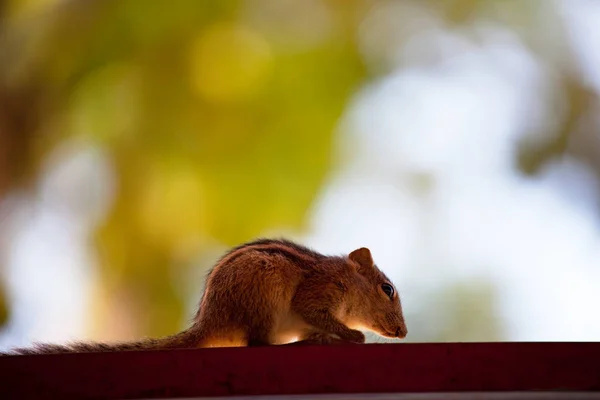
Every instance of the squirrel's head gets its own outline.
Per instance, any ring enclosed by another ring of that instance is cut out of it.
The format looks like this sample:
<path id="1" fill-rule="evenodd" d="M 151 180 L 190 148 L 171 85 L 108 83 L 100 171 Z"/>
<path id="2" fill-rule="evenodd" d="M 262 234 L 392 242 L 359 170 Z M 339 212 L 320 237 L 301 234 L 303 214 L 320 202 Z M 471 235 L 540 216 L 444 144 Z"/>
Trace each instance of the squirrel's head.
<path id="1" fill-rule="evenodd" d="M 389 278 L 376 266 L 372 258 L 370 250 L 366 248 L 359 248 L 349 254 L 348 259 L 359 275 L 361 282 L 360 286 L 362 290 L 355 294 L 355 306 L 352 314 L 353 324 L 367 330 L 388 338 L 403 338 L 408 334 L 402 310 L 400 298 L 396 288 Z"/>

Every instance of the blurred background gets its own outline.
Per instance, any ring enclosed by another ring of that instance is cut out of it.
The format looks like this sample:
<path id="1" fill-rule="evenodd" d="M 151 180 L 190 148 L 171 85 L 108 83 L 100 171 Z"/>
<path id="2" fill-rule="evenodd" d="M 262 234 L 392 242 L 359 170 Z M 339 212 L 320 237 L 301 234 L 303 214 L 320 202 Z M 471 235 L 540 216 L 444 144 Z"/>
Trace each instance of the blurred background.
<path id="1" fill-rule="evenodd" d="M 600 2 L 592 0 L 452 0 L 444 1 L 252 0 L 240 1 L 52 0 L 2 0 L 0 10 L 0 348 L 27 345 L 33 341 L 63 342 L 76 339 L 114 341 L 171 334 L 187 326 L 200 299 L 205 272 L 227 248 L 260 236 L 288 236 L 324 253 L 343 254 L 362 246 L 370 247 L 378 265 L 395 281 L 401 293 L 411 341 L 600 341 L 600 186 Z"/>

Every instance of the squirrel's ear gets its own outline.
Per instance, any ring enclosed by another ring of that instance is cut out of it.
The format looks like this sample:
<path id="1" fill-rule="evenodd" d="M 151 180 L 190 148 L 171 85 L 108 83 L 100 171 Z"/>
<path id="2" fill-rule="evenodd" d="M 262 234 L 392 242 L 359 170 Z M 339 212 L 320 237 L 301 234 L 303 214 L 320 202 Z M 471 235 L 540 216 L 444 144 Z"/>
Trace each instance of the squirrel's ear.
<path id="1" fill-rule="evenodd" d="M 358 263 L 361 267 L 368 268 L 372 267 L 374 264 L 371 254 L 370 250 L 364 247 L 355 250 L 349 254 L 349 259 Z"/>

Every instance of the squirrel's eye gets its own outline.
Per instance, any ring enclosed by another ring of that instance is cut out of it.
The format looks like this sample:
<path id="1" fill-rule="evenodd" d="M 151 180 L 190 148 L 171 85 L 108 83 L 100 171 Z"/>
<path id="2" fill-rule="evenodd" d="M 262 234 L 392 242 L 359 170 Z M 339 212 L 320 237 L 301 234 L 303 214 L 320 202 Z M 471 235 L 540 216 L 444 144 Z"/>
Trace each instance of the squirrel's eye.
<path id="1" fill-rule="evenodd" d="M 381 287 L 384 292 L 388 297 L 392 298 L 394 294 L 394 289 L 390 284 L 384 283 Z"/>

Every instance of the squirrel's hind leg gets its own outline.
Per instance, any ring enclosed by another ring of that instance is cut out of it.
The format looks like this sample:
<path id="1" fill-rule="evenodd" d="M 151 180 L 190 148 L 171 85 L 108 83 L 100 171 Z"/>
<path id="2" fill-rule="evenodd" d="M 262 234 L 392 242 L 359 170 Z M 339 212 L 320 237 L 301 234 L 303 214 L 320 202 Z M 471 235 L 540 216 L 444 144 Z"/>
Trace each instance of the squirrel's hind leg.
<path id="1" fill-rule="evenodd" d="M 252 327 L 248 332 L 247 338 L 247 342 L 249 347 L 255 347 L 273 345 L 272 334 L 272 328 L 273 326 L 272 319 L 268 318 L 259 323 L 255 323 Z"/>

